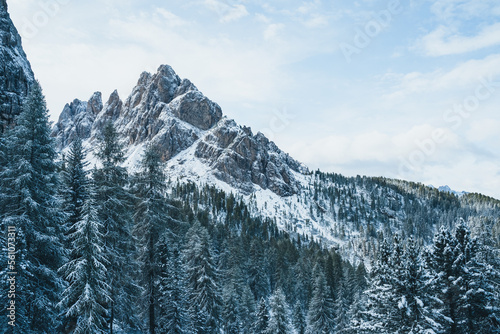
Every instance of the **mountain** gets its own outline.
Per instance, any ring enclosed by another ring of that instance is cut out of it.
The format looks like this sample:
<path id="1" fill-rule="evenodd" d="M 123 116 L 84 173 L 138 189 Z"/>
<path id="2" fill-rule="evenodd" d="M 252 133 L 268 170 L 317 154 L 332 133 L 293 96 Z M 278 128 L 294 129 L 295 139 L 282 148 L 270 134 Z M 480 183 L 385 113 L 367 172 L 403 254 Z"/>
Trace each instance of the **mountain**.
<path id="1" fill-rule="evenodd" d="M 21 38 L 12 22 L 8 13 L 6 0 L 0 0 L 0 41 L 1 39 L 0 53 L 0 131 L 4 128 L 5 124 L 11 123 L 14 117 L 20 113 L 22 106 L 22 100 L 26 97 L 29 85 L 34 81 L 34 76 L 29 62 L 21 44 Z"/>
<path id="2" fill-rule="evenodd" d="M 450 193 L 455 195 L 459 197 L 464 195 L 468 193 L 464 191 L 459 192 L 459 191 L 452 190 L 449 186 L 445 185 L 446 186 L 441 186 L 437 189 L 440 191 Z"/>
<path id="3" fill-rule="evenodd" d="M 136 159 L 148 143 L 157 144 L 161 149 L 164 160 L 174 162 L 174 158 L 183 157 L 181 161 L 177 160 L 170 166 L 179 170 L 184 170 L 184 161 L 189 160 L 207 171 L 214 179 L 225 183 L 247 195 L 258 189 L 268 189 L 280 196 L 290 196 L 299 192 L 300 185 L 297 176 L 308 171 L 305 167 L 285 153 L 259 132 L 255 136 L 249 128 L 240 126 L 223 116 L 221 107 L 206 97 L 187 79 L 181 80 L 170 66 L 162 65 L 155 74 L 142 73 L 130 96 L 123 102 L 116 91 L 112 93 L 107 102 L 103 105 L 100 92 L 94 93 L 87 103 L 76 99 L 66 106 L 53 130 L 59 149 L 64 150 L 78 136 L 90 143 L 94 142 L 104 124 L 108 122 L 113 122 L 128 148 L 128 166 L 133 167 Z"/>
<path id="4" fill-rule="evenodd" d="M 428 244 L 439 226 L 452 226 L 460 219 L 477 220 L 481 217 L 500 218 L 500 202 L 477 194 L 465 194 L 461 196 L 419 184 L 389 179 L 364 177 L 346 178 L 341 175 L 318 172 L 312 173 L 306 167 L 281 150 L 261 133 L 254 134 L 250 128 L 242 126 L 224 116 L 220 107 L 200 92 L 192 82 L 180 78 L 169 65 L 162 65 L 155 74 L 142 73 L 135 88 L 124 102 L 115 90 L 103 105 L 101 93 L 97 92 L 87 101 L 76 100 L 66 105 L 51 133 L 56 138 L 58 149 L 63 153 L 77 136 L 84 140 L 84 144 L 91 152 L 104 124 L 111 121 L 121 135 L 121 139 L 126 148 L 126 166 L 132 171 L 137 168 L 137 163 L 148 144 L 158 145 L 166 162 L 169 178 L 175 184 L 194 184 L 200 189 L 208 185 L 243 201 L 254 217 L 265 217 L 273 220 L 281 230 L 296 235 L 304 235 L 315 238 L 341 249 L 344 255 L 354 260 L 374 256 L 382 235 L 397 233 L 407 236 L 413 235 Z M 224 218 L 213 216 L 216 221 Z M 95 160 L 90 153 L 90 160 Z"/>
<path id="5" fill-rule="evenodd" d="M 4 306 L 0 331 L 30 333 L 164 333 L 416 333 L 499 333 L 500 221 L 500 201 L 478 194 L 457 195 L 448 188 L 438 189 L 406 181 L 363 176 L 347 177 L 333 173 L 311 172 L 259 133 L 225 118 L 220 107 L 201 93 L 188 79 L 181 80 L 170 66 L 163 65 L 155 74 L 143 73 L 129 97 L 124 102 L 115 90 L 104 104 L 98 91 L 86 102 L 76 99 L 66 105 L 51 133 L 55 141 L 48 139 L 49 126 L 40 85 L 32 84 L 33 94 L 16 127 L 0 138 L 0 222 L 7 233 L 0 237 L 10 253 L 0 258 L 0 276 L 10 283 L 0 298 Z M 7 66 L 19 66 L 25 76 L 14 82 L 5 79 L 9 87 L 30 82 L 29 65 L 18 40 L 15 59 L 10 52 L 10 40 L 1 39 Z M 19 111 L 26 90 L 2 89 L 0 94 L 16 98 L 5 102 L 7 121 Z M 105 166 L 101 166 L 92 151 L 99 142 L 103 129 L 106 134 Z M 109 122 L 117 129 L 125 151 L 125 165 L 132 176 L 116 163 L 122 152 Z M 65 162 L 60 164 L 52 146 L 55 142 Z M 90 163 L 92 183 L 83 169 L 88 159 Z M 85 150 L 79 145 L 69 146 L 78 137 L 84 139 Z M 147 149 L 150 144 L 158 145 L 160 152 Z M 164 170 L 160 160 L 167 162 Z"/>

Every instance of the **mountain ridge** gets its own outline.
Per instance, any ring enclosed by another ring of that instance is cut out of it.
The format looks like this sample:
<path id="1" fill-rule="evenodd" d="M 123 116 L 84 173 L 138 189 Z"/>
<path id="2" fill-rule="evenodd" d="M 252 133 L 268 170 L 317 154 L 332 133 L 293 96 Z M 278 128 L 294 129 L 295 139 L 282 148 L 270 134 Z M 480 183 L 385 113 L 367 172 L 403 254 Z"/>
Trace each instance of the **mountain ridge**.
<path id="1" fill-rule="evenodd" d="M 407 235 L 414 233 L 426 244 L 440 225 L 450 226 L 460 219 L 475 219 L 481 214 L 497 218 L 500 206 L 497 202 L 478 196 L 465 194 L 461 197 L 419 184 L 398 180 L 364 177 L 347 178 L 340 175 L 317 172 L 311 173 L 308 168 L 291 157 L 261 133 L 254 134 L 250 128 L 242 126 L 224 116 L 220 107 L 201 93 L 191 81 L 180 78 L 169 65 L 161 65 L 155 74 L 143 72 L 132 92 L 123 102 L 116 90 L 103 105 L 101 93 L 94 93 L 88 102 L 76 100 L 66 105 L 52 134 L 56 139 L 59 150 L 63 152 L 77 135 L 84 139 L 86 147 L 91 149 L 105 123 L 113 122 L 126 148 L 126 160 L 124 164 L 131 171 L 135 170 L 146 145 L 153 144 L 159 146 L 171 183 L 195 183 L 200 189 L 206 185 L 213 186 L 244 201 L 253 215 L 271 218 L 281 230 L 298 235 L 307 235 L 322 240 L 325 244 L 341 249 L 343 254 L 355 263 L 359 259 L 374 256 L 377 245 L 366 246 L 370 242 L 378 242 L 379 234 L 401 233 Z M 90 152 L 90 160 L 96 161 Z"/>

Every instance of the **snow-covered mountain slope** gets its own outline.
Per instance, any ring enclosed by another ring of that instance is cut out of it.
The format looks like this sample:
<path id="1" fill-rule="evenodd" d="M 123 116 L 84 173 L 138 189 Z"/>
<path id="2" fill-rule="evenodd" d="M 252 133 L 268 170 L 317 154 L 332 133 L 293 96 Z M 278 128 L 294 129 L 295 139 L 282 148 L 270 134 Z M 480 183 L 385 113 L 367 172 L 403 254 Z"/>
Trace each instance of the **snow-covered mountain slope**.
<path id="1" fill-rule="evenodd" d="M 12 122 L 13 118 L 20 113 L 23 99 L 26 97 L 29 85 L 34 81 L 34 76 L 29 62 L 26 55 L 22 49 L 21 38 L 12 22 L 8 13 L 6 0 L 0 0 L 0 75 L 0 131 L 2 131 L 4 124 Z"/>
<path id="2" fill-rule="evenodd" d="M 218 105 L 206 97 L 187 79 L 181 80 L 170 66 L 162 65 L 155 74 L 143 73 L 129 97 L 123 102 L 115 90 L 104 105 L 100 93 L 95 93 L 87 102 L 76 100 L 66 106 L 53 130 L 59 150 L 64 151 L 77 136 L 84 139 L 84 144 L 90 151 L 91 167 L 96 163 L 91 151 L 104 125 L 111 121 L 121 135 L 126 148 L 126 160 L 124 164 L 131 172 L 135 169 L 147 144 L 155 144 L 160 148 L 167 167 L 169 177 L 172 182 L 193 183 L 201 187 L 211 185 L 242 200 L 253 215 L 271 218 L 279 228 L 291 234 L 304 235 L 322 240 L 326 245 L 338 247 L 351 261 L 372 256 L 376 253 L 381 234 L 399 233 L 406 236 L 412 235 L 424 242 L 430 242 L 438 226 L 451 225 L 460 218 L 467 219 L 483 216 L 499 219 L 500 205 L 498 201 L 466 194 L 461 197 L 429 187 L 402 181 L 365 177 L 347 178 L 336 174 L 312 173 L 303 165 L 282 151 L 261 133 L 253 134 L 250 128 L 238 125 L 235 121 L 226 118 Z"/>

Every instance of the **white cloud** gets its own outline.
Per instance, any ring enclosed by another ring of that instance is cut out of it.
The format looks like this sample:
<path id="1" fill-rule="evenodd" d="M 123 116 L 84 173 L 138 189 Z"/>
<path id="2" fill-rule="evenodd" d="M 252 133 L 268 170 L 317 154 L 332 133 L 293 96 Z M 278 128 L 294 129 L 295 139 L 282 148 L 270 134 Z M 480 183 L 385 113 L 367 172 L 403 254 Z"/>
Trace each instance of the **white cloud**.
<path id="1" fill-rule="evenodd" d="M 156 11 L 165 21 L 170 27 L 179 27 L 187 24 L 189 23 L 178 16 L 167 10 L 163 8 L 157 8 Z"/>
<path id="2" fill-rule="evenodd" d="M 426 73 L 418 72 L 412 72 L 404 74 L 388 74 L 383 78 L 388 82 L 392 82 L 394 86 L 390 92 L 384 95 L 384 99 L 404 101 L 408 99 L 411 95 L 424 93 L 435 94 L 441 94 L 444 92 L 450 92 L 463 101 L 469 94 L 474 94 L 477 87 L 485 81 L 491 81 L 494 87 L 490 88 L 497 94 L 500 94 L 500 84 L 498 76 L 500 76 L 500 54 L 494 54 L 483 59 L 475 60 L 470 60 L 460 64 L 448 71 L 444 71 L 441 69 Z"/>
<path id="3" fill-rule="evenodd" d="M 488 118 L 473 121 L 468 131 L 467 132 L 467 136 L 470 141 L 475 142 L 481 142 L 487 140 L 495 141 L 500 143 L 500 120 L 496 119 Z"/>
<path id="4" fill-rule="evenodd" d="M 205 4 L 208 8 L 216 13 L 220 16 L 220 23 L 227 23 L 241 19 L 249 14 L 245 6 L 241 4 L 229 5 L 223 2 L 215 0 L 205 0 Z"/>
<path id="5" fill-rule="evenodd" d="M 488 47 L 500 44 L 500 23 L 496 23 L 485 27 L 475 36 L 464 36 L 453 33 L 452 29 L 444 26 L 440 26 L 435 30 L 422 38 L 417 45 L 423 49 L 424 53 L 430 56 L 441 56 L 466 53 L 482 49 Z"/>
<path id="6" fill-rule="evenodd" d="M 311 28 L 319 28 L 328 26 L 329 22 L 328 17 L 324 15 L 317 14 L 313 14 L 308 18 L 303 21 L 303 23 L 306 27 Z"/>
<path id="7" fill-rule="evenodd" d="M 448 129 L 435 127 L 428 124 L 424 124 L 407 129 L 403 129 L 392 135 L 378 131 L 372 131 L 350 136 L 329 136 L 310 142 L 298 143 L 292 147 L 293 152 L 298 159 L 315 166 L 324 165 L 343 165 L 358 162 L 382 164 L 392 165 L 395 173 L 402 159 L 405 159 L 428 142 L 433 139 L 433 133 L 438 130 L 445 139 L 434 143 L 433 153 L 426 155 L 425 160 L 429 162 L 434 162 L 450 155 L 449 152 L 455 151 L 458 146 L 459 138 Z"/>
<path id="8" fill-rule="evenodd" d="M 280 23 L 274 23 L 268 25 L 264 32 L 264 38 L 266 41 L 270 41 L 274 40 L 278 37 L 280 32 L 285 28 L 285 25 Z"/>
<path id="9" fill-rule="evenodd" d="M 494 7 L 498 4 L 497 0 L 437 0 L 432 4 L 431 9 L 432 13 L 440 20 L 450 22 L 455 22 L 458 20 L 468 19 L 487 16 L 491 14 Z"/>

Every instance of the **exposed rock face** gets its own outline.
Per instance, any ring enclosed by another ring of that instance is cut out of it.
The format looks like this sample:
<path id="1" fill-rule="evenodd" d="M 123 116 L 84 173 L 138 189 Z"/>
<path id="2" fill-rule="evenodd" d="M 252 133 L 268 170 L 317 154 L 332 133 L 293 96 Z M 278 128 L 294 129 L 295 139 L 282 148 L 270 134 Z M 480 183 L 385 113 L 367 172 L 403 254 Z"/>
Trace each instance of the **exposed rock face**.
<path id="1" fill-rule="evenodd" d="M 252 192 L 255 184 L 264 189 L 269 189 L 281 196 L 289 196 L 299 191 L 299 184 L 292 175 L 292 171 L 300 173 L 305 171 L 303 166 L 278 148 L 274 143 L 269 141 L 263 134 L 259 133 L 254 136 L 248 127 L 240 127 L 232 120 L 224 119 L 198 143 L 195 155 L 207 163 L 214 169 L 216 177 L 235 187 L 240 188 L 246 192 Z"/>
<path id="2" fill-rule="evenodd" d="M 93 141 L 107 122 L 113 122 L 125 142 L 130 148 L 152 143 L 159 146 L 166 162 L 189 148 L 194 148 L 194 157 L 208 166 L 215 177 L 247 193 L 253 192 L 256 185 L 274 192 L 282 196 L 288 196 L 298 192 L 299 185 L 292 172 L 303 173 L 303 167 L 279 149 L 262 134 L 253 135 L 249 128 L 238 126 L 234 121 L 223 118 L 221 108 L 205 96 L 187 79 L 181 80 L 170 66 L 162 65 L 155 75 L 143 72 L 130 96 L 123 102 L 116 91 L 112 93 L 107 103 L 103 106 L 100 93 L 95 93 L 87 103 L 76 99 L 64 108 L 59 121 L 54 127 L 53 134 L 57 139 L 59 149 L 63 150 L 78 136 L 84 140 Z"/>
<path id="3" fill-rule="evenodd" d="M 60 116 L 59 121 L 53 128 L 52 136 L 56 137 L 57 147 L 65 147 L 72 143 L 78 137 L 84 140 L 90 138 L 91 134 L 92 126 L 98 113 L 103 109 L 101 92 L 95 92 L 87 103 L 76 99 L 65 106 Z"/>
<path id="4" fill-rule="evenodd" d="M 29 62 L 22 48 L 21 38 L 13 24 L 7 11 L 7 5 L 5 0 L 0 0 L 0 39 L 1 43 L 0 48 L 0 131 L 3 131 L 4 126 L 11 123 L 16 115 L 20 114 L 22 107 L 22 103 L 27 94 L 29 86 L 34 80 L 34 76 Z"/>

